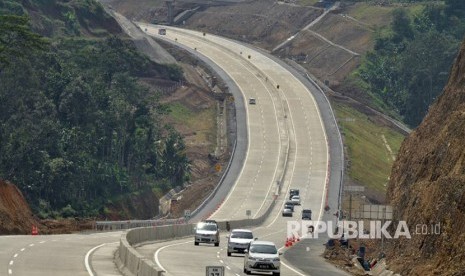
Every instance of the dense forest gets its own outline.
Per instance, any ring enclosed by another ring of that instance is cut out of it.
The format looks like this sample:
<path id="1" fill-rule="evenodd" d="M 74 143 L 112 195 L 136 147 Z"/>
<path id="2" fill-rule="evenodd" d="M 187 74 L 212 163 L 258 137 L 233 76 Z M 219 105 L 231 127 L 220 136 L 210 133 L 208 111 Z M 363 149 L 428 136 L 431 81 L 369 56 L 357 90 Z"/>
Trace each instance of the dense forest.
<path id="1" fill-rule="evenodd" d="M 189 178 L 189 163 L 185 154 L 183 140 L 173 128 L 162 123 L 162 118 L 166 113 L 166 108 L 159 103 L 158 94 L 140 81 L 140 77 L 154 77 L 176 81 L 182 78 L 182 71 L 176 66 L 155 64 L 137 52 L 133 44 L 122 35 L 114 36 L 110 34 L 120 27 L 111 24 L 111 19 L 99 4 L 90 0 L 61 1 L 55 0 L 27 1 L 0 1 L 0 178 L 12 181 L 22 190 L 34 210 L 42 217 L 91 216 L 103 216 L 106 202 L 129 194 L 155 190 L 165 191 L 172 187 L 183 184 Z"/>
<path id="2" fill-rule="evenodd" d="M 421 122 L 430 105 L 442 91 L 449 75 L 449 71 L 465 33 L 465 1 L 461 0 L 431 1 L 403 1 L 401 2 L 420 3 L 426 3 L 420 12 L 413 12 L 407 7 L 394 9 L 392 25 L 377 29 L 374 51 L 368 53 L 358 71 L 357 75 L 365 89 L 382 100 L 384 104 L 398 113 L 408 125 L 415 127 Z"/>

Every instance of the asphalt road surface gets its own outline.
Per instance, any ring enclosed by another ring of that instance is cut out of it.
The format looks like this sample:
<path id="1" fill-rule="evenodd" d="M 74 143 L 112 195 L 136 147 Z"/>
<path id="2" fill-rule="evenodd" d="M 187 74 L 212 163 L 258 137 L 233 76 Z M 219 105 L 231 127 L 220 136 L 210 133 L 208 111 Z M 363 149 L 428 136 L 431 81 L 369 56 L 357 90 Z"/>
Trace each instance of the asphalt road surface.
<path id="1" fill-rule="evenodd" d="M 246 124 L 237 127 L 246 127 L 247 139 L 247 151 L 236 164 L 241 164 L 236 170 L 235 180 L 232 187 L 225 187 L 224 201 L 220 208 L 209 214 L 214 219 L 247 219 L 246 210 L 251 210 L 251 218 L 257 217 L 265 212 L 277 193 L 277 202 L 266 222 L 253 231 L 258 238 L 274 241 L 278 247 L 284 247 L 288 220 L 299 220 L 301 208 L 313 209 L 314 219 L 331 217 L 322 210 L 328 200 L 333 203 L 337 197 L 337 191 L 328 193 L 334 186 L 327 183 L 329 158 L 327 135 L 315 99 L 304 84 L 281 64 L 244 45 L 212 35 L 168 28 L 168 34 L 163 37 L 188 47 L 216 63 L 243 92 L 242 106 L 238 109 Z M 0 275 L 89 275 L 89 252 L 102 244 L 118 242 L 121 232 L 41 236 L 0 236 Z M 194 247 L 192 238 L 147 245 L 137 248 L 165 269 L 168 275 L 205 275 L 205 265 L 224 265 L 228 275 L 242 275 L 243 256 L 226 257 L 225 247 L 226 241 L 224 232 L 220 247 L 202 246 Z M 320 240 L 306 240 L 299 243 L 286 252 L 284 248 L 282 275 L 341 275 L 341 271 L 326 263 L 319 256 L 323 249 Z M 281 218 L 282 206 L 290 188 L 297 188 L 301 190 L 302 207 L 298 207 L 293 218 Z M 157 36 L 157 26 L 147 26 L 148 33 Z M 249 98 L 256 98 L 256 105 L 248 104 Z M 223 201 L 220 196 L 215 199 Z"/>
<path id="2" fill-rule="evenodd" d="M 242 219 L 247 218 L 246 209 L 251 211 L 250 218 L 255 218 L 266 211 L 278 190 L 278 200 L 269 218 L 259 227 L 252 230 L 259 239 L 274 241 L 283 252 L 287 233 L 287 222 L 291 220 L 300 221 L 301 208 L 311 208 L 315 219 L 323 219 L 324 207 L 327 203 L 327 187 L 329 157 L 326 133 L 316 102 L 307 87 L 285 68 L 268 57 L 244 45 L 213 35 L 162 26 L 168 30 L 166 35 L 158 35 L 158 26 L 139 24 L 149 34 L 190 48 L 202 55 L 207 57 L 228 73 L 231 78 L 243 92 L 248 125 L 248 151 L 236 181 L 223 203 L 209 218 L 221 220 Z M 157 264 L 167 271 L 167 275 L 204 275 L 206 265 L 225 265 L 227 275 L 242 275 L 243 259 L 241 255 L 226 257 L 226 238 L 223 237 L 219 248 L 208 245 L 194 246 L 191 238 L 142 246 L 137 249 L 149 258 L 154 258 Z M 320 258 L 323 248 L 320 240 L 306 240 L 298 251 L 291 249 L 300 256 L 292 259 L 302 259 L 301 263 L 292 263 L 297 267 L 305 267 L 305 272 L 290 266 L 286 260 L 287 251 L 283 260 L 282 275 L 338 275 L 345 274 Z M 281 210 L 290 188 L 300 188 L 302 205 L 296 208 L 293 218 L 282 218 Z M 256 99 L 256 104 L 247 104 L 250 98 Z M 276 184 L 281 181 L 281 188 Z"/>

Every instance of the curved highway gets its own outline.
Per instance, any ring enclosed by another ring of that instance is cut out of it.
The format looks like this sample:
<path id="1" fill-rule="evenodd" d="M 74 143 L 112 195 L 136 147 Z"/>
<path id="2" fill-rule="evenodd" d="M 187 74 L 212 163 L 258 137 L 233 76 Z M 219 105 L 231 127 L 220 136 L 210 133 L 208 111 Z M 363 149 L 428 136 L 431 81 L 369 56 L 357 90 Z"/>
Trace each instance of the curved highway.
<path id="1" fill-rule="evenodd" d="M 257 238 L 274 241 L 280 248 L 285 245 L 287 220 L 298 219 L 301 207 L 297 207 L 294 218 L 281 218 L 282 206 L 290 188 L 300 188 L 303 207 L 313 209 L 314 219 L 328 218 L 329 214 L 323 212 L 323 208 L 328 202 L 328 190 L 331 203 L 336 201 L 338 185 L 328 185 L 328 143 L 333 137 L 327 135 L 315 100 L 305 85 L 285 68 L 267 56 L 238 43 L 208 34 L 204 36 L 197 32 L 172 28 L 168 28 L 168 34 L 162 38 L 188 47 L 211 60 L 224 70 L 243 92 L 247 120 L 248 148 L 234 185 L 219 208 L 208 216 L 217 219 L 226 220 L 247 218 L 246 209 L 251 211 L 250 219 L 258 217 L 266 211 L 277 195 L 277 200 L 270 215 L 261 226 L 253 229 Z M 91 252 L 101 245 L 118 242 L 122 232 L 42 236 L 0 236 L 0 275 L 111 275 L 91 272 Z M 242 255 L 227 257 L 225 250 L 226 240 L 223 233 L 220 247 L 206 246 L 194 247 L 192 238 L 183 239 L 142 246 L 137 249 L 167 271 L 167 275 L 204 275 L 206 265 L 225 265 L 227 275 L 242 275 Z M 319 240 L 301 242 L 283 255 L 282 275 L 339 275 L 343 273 L 319 258 L 323 248 Z M 105 258 L 108 271 L 115 272 L 111 249 Z M 149 34 L 156 36 L 158 27 L 145 25 Z M 255 98 L 257 102 L 253 105 L 248 104 L 248 98 Z M 292 259 L 287 257 L 292 251 Z"/>
<path id="2" fill-rule="evenodd" d="M 91 249 L 99 245 L 106 243 L 113 243 L 118 241 L 122 232 L 108 232 L 104 233 L 80 234 L 36 236 L 0 236 L 0 275 L 33 275 L 59 275 L 88 276 L 91 268 L 90 260 L 88 257 L 86 263 L 86 256 Z"/>
<path id="3" fill-rule="evenodd" d="M 140 27 L 150 35 L 188 47 L 211 60 L 228 73 L 244 94 L 246 104 L 249 98 L 256 98 L 256 104 L 247 104 L 246 108 L 248 127 L 248 152 L 236 182 L 222 204 L 210 217 L 217 220 L 247 219 L 246 210 L 251 210 L 250 218 L 255 218 L 266 211 L 278 193 L 277 202 L 270 215 L 262 226 L 254 229 L 254 234 L 261 239 L 274 241 L 283 250 L 287 232 L 287 220 L 300 220 L 300 211 L 302 207 L 313 209 L 314 219 L 322 219 L 327 196 L 328 164 L 329 164 L 328 145 L 325 129 L 314 98 L 305 85 L 286 69 L 268 57 L 248 47 L 230 40 L 208 34 L 162 26 L 168 30 L 165 36 L 158 35 L 159 26 L 140 23 Z M 205 275 L 205 265 L 225 265 L 227 275 L 242 275 L 243 259 L 241 255 L 226 257 L 226 238 L 223 236 L 220 248 L 207 245 L 194 247 L 192 238 L 147 245 L 137 248 L 141 253 L 152 259 L 170 275 Z M 312 269 L 326 275 L 338 275 L 345 274 L 317 257 L 322 253 L 323 245 L 310 242 L 304 249 L 305 258 L 313 261 L 314 265 Z M 302 206 L 297 208 L 293 218 L 281 218 L 281 210 L 290 188 L 300 188 Z M 310 275 L 309 271 L 302 271 L 289 265 L 286 260 L 283 260 L 282 275 Z"/>

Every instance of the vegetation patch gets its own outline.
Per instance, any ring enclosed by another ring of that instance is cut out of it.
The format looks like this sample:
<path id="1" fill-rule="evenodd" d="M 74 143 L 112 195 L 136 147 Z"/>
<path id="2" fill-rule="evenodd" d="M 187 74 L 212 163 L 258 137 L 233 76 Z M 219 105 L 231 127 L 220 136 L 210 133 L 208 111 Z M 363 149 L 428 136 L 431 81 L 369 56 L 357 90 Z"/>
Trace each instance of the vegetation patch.
<path id="1" fill-rule="evenodd" d="M 383 137 L 384 136 L 392 152 L 396 154 L 404 138 L 403 135 L 389 128 L 379 126 L 368 117 L 354 109 L 344 105 L 338 104 L 334 104 L 336 114 L 343 137 L 349 162 L 348 169 L 348 173 L 351 179 L 365 186 L 377 191 L 385 192 L 392 165 L 394 160 L 385 143 Z"/>
<path id="2" fill-rule="evenodd" d="M 14 182 L 25 195 L 33 210 L 43 218 L 102 216 L 107 215 L 107 204 L 123 205 L 130 211 L 121 213 L 126 217 L 136 217 L 136 213 L 129 210 L 150 210 L 146 213 L 138 212 L 145 218 L 153 217 L 158 212 L 153 191 L 166 191 L 175 186 L 181 185 L 189 179 L 189 165 L 183 140 L 180 134 L 163 122 L 166 110 L 160 102 L 159 92 L 143 84 L 141 78 L 153 78 L 165 83 L 180 81 L 183 75 L 180 67 L 155 64 L 138 52 L 132 42 L 122 37 L 106 35 L 96 40 L 89 32 L 97 32 L 101 36 L 115 28 L 116 22 L 105 14 L 102 18 L 98 19 L 103 10 L 98 2 L 86 0 L 66 1 L 44 0 L 34 2 L 24 1 L 20 9 L 15 5 L 0 4 L 0 178 Z M 64 31 L 56 31 L 59 25 L 66 26 Z"/>

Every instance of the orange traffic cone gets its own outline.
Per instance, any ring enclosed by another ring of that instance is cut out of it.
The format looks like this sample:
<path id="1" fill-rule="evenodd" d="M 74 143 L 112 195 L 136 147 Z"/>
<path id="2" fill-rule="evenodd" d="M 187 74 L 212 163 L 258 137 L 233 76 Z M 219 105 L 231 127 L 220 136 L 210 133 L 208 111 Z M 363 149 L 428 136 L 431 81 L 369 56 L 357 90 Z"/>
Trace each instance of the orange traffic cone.
<path id="1" fill-rule="evenodd" d="M 289 238 L 286 238 L 285 247 L 289 247 L 290 245 Z"/>
<path id="2" fill-rule="evenodd" d="M 32 225 L 32 235 L 38 235 L 38 228 L 34 225 Z"/>

